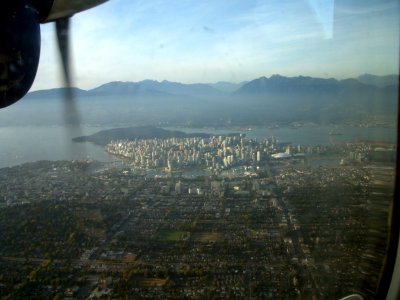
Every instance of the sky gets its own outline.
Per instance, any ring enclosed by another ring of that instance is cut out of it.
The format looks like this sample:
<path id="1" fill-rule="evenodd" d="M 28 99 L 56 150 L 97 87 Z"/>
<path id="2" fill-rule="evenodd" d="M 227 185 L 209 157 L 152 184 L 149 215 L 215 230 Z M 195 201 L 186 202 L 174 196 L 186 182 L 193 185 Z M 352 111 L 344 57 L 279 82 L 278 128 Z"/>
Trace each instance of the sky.
<path id="1" fill-rule="evenodd" d="M 186 83 L 227 81 L 236 83 L 274 74 L 289 76 L 306 75 L 316 77 L 344 79 L 367 73 L 378 75 L 397 74 L 399 69 L 399 1 L 393 0 L 201 0 L 162 1 L 158 0 L 110 0 L 104 4 L 76 15 L 72 19 L 72 52 L 74 85 L 83 89 L 90 89 L 111 81 L 167 80 Z M 56 44 L 54 23 L 41 25 L 42 45 L 40 63 L 36 79 L 31 90 L 48 89 L 62 86 L 61 67 Z"/>

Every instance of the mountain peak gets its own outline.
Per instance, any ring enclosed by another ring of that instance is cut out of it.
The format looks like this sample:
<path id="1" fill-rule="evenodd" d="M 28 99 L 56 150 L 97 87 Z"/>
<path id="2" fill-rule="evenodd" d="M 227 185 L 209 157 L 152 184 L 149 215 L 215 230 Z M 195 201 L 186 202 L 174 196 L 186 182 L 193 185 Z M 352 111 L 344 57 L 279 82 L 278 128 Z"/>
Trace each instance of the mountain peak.
<path id="1" fill-rule="evenodd" d="M 98 87 L 91 90 L 90 91 L 90 92 L 97 93 L 119 93 L 132 92 L 136 91 L 138 87 L 137 83 L 129 82 L 117 81 L 114 81 L 101 85 Z"/>
<path id="2" fill-rule="evenodd" d="M 391 74 L 393 75 L 378 76 L 366 73 L 362 75 L 361 75 L 357 78 L 359 82 L 363 83 L 364 84 L 372 85 L 376 87 L 383 87 L 397 85 L 399 79 L 398 75 Z"/>
<path id="3" fill-rule="evenodd" d="M 306 76 L 288 77 L 282 76 L 277 74 L 273 74 L 270 78 L 263 77 L 253 80 L 246 84 L 241 87 L 236 93 L 239 94 L 245 94 L 247 93 L 252 94 L 275 93 L 300 92 L 337 92 L 339 88 L 339 83 L 336 79 L 331 79 L 315 78 Z"/>
<path id="4" fill-rule="evenodd" d="M 142 81 L 136 82 L 129 82 L 115 81 L 104 84 L 94 89 L 89 91 L 97 94 L 101 93 L 110 94 L 114 93 L 117 94 L 132 94 L 137 93 L 152 94 L 156 93 L 158 95 L 161 93 L 167 94 L 200 96 L 202 95 L 213 96 L 217 96 L 221 95 L 221 91 L 216 89 L 209 85 L 205 84 L 186 84 L 164 80 L 160 82 L 155 80 L 146 79 Z"/>

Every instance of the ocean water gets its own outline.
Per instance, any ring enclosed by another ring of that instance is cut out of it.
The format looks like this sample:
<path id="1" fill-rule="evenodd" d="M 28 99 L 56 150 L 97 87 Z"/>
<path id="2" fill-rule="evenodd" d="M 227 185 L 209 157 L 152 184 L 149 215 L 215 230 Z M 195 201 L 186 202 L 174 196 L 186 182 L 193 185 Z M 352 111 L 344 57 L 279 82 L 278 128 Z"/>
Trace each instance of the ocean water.
<path id="1" fill-rule="evenodd" d="M 281 127 L 271 128 L 263 127 L 245 128 L 241 127 L 221 128 L 192 128 L 168 127 L 165 129 L 175 130 L 179 130 L 187 132 L 203 132 L 212 134 L 217 136 L 229 133 L 238 133 L 245 134 L 247 138 L 253 138 L 262 139 L 269 138 L 273 136 L 277 138 L 278 142 L 285 143 L 290 143 L 294 145 L 327 145 L 332 143 L 354 141 L 359 139 L 362 140 L 368 140 L 392 142 L 396 142 L 396 128 L 392 127 L 365 127 L 343 126 L 338 127 L 326 126 L 306 126 L 297 128 L 289 127 Z M 341 135 L 329 135 L 332 131 Z"/>
<path id="2" fill-rule="evenodd" d="M 72 141 L 72 137 L 75 136 L 74 132 L 70 132 L 62 126 L 13 126 L 9 127 L 0 127 L 0 168 L 7 167 L 40 160 L 67 160 L 91 158 L 101 161 L 112 161 L 113 159 L 106 153 L 102 147 L 89 143 L 76 143 Z M 94 127 L 82 126 L 79 134 L 88 135 L 104 129 L 108 129 L 108 127 Z"/>
<path id="3" fill-rule="evenodd" d="M 64 160 L 83 159 L 88 158 L 106 162 L 112 161 L 116 159 L 107 154 L 102 147 L 89 143 L 75 143 L 70 139 L 78 133 L 67 131 L 63 126 L 4 126 L 0 128 L 0 168 L 7 167 L 40 160 Z M 320 127 L 314 126 L 309 127 L 301 127 L 296 129 L 287 127 L 273 128 L 263 128 L 259 127 L 248 130 L 244 128 L 191 128 L 171 127 L 165 128 L 190 132 L 204 132 L 216 135 L 222 135 L 235 132 L 246 134 L 248 138 L 266 139 L 264 138 L 275 136 L 279 142 L 306 145 L 324 145 L 336 142 L 351 141 L 358 139 L 387 141 L 392 142 L 396 142 L 396 129 L 380 127 L 376 128 L 348 127 L 350 126 L 334 128 L 327 126 Z M 81 130 L 78 135 L 88 135 L 111 127 L 101 126 L 96 127 L 90 126 L 81 126 Z M 339 132 L 343 135 L 328 135 L 331 130 Z"/>

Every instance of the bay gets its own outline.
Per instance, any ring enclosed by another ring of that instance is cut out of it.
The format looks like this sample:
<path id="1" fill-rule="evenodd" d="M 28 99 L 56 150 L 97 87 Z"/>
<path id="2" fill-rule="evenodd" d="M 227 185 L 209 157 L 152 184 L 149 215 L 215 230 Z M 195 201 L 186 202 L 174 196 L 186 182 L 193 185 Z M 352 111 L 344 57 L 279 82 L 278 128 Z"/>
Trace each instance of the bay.
<path id="1" fill-rule="evenodd" d="M 117 160 L 116 158 L 108 155 L 102 147 L 89 143 L 74 143 L 71 139 L 71 132 L 69 132 L 62 126 L 5 126 L 0 128 L 0 168 L 13 166 L 28 162 L 43 160 L 59 160 L 92 159 L 105 162 Z M 268 128 L 264 127 L 246 128 L 233 127 L 227 128 L 198 128 L 176 127 L 164 127 L 165 129 L 180 130 L 188 133 L 193 132 L 202 132 L 217 135 L 222 135 L 230 133 L 240 133 L 245 134 L 249 138 L 263 139 L 275 136 L 279 142 L 305 145 L 324 145 L 339 142 L 353 141 L 359 139 L 392 142 L 396 142 L 396 129 L 383 127 L 362 127 L 342 126 L 334 128 L 330 126 L 305 126 L 297 128 L 288 127 Z M 94 126 L 82 125 L 80 135 L 89 135 L 101 130 L 113 128 L 109 126 Z M 332 130 L 342 135 L 329 135 Z"/>
<path id="2" fill-rule="evenodd" d="M 93 159 L 106 162 L 114 160 L 106 153 L 102 147 L 89 143 L 75 143 L 70 139 L 74 136 L 64 126 L 12 126 L 10 127 L 0 127 L 0 168 L 18 165 L 24 163 L 42 160 L 63 160 L 86 159 Z M 81 126 L 80 134 L 84 135 L 88 135 L 104 129 L 110 129 L 107 127 Z"/>
<path id="3" fill-rule="evenodd" d="M 350 142 L 360 140 L 377 141 L 381 141 L 393 143 L 396 141 L 396 127 L 367 127 L 345 126 L 314 126 L 292 127 L 262 127 L 246 128 L 240 127 L 218 128 L 201 128 L 179 127 L 166 127 L 166 129 L 175 130 L 180 130 L 189 133 L 197 132 L 213 134 L 217 136 L 232 133 L 244 134 L 247 138 L 266 139 L 264 138 L 276 137 L 278 142 L 283 143 L 289 143 L 293 145 L 307 145 L 311 146 L 318 145 L 326 145 L 335 143 Z"/>

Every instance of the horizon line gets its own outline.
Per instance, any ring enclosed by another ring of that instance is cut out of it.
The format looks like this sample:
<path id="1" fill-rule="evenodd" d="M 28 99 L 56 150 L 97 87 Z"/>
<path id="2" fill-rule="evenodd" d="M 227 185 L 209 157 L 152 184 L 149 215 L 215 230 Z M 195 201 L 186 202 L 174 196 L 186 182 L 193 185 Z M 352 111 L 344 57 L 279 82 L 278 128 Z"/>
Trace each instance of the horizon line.
<path id="1" fill-rule="evenodd" d="M 146 81 L 150 81 L 160 83 L 167 82 L 180 84 L 187 85 L 201 84 L 208 85 L 212 85 L 220 83 L 225 83 L 238 85 L 243 83 L 247 83 L 261 78 L 265 78 L 269 79 L 275 76 L 278 76 L 288 78 L 294 78 L 303 77 L 325 79 L 327 80 L 332 79 L 339 81 L 347 80 L 350 79 L 354 79 L 358 80 L 359 77 L 367 75 L 377 77 L 399 76 L 399 74 L 395 74 L 377 75 L 369 73 L 363 73 L 355 77 L 348 77 L 340 79 L 333 77 L 322 77 L 306 75 L 287 76 L 280 74 L 273 74 L 268 77 L 264 75 L 259 77 L 248 80 L 244 80 L 239 82 L 233 82 L 221 80 L 216 82 L 194 82 L 188 83 L 176 81 L 171 81 L 167 79 L 160 80 L 152 79 L 147 78 L 139 81 L 129 81 L 115 80 L 103 83 L 93 88 L 87 89 L 80 88 L 76 85 L 70 87 L 86 91 L 90 91 L 110 83 L 140 83 Z M 64 86 L 54 87 L 50 88 L 33 90 L 29 90 L 28 94 L 34 92 L 68 88 Z"/>

